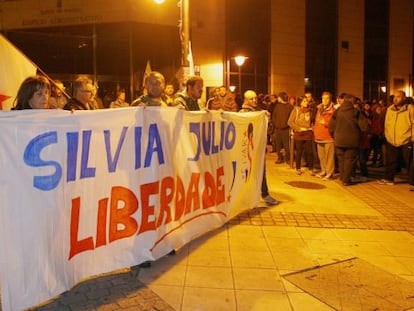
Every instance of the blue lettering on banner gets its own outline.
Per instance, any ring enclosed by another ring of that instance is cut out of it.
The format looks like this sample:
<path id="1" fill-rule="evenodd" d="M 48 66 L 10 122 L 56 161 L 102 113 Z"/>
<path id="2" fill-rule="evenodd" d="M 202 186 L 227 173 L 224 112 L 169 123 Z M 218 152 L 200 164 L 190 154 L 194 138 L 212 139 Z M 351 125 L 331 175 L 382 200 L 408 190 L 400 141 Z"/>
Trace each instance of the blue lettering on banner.
<path id="1" fill-rule="evenodd" d="M 79 134 L 80 133 L 74 132 L 70 132 L 66 134 L 67 140 L 67 182 L 76 180 L 77 155 L 78 154 Z"/>
<path id="2" fill-rule="evenodd" d="M 189 127 L 190 132 L 194 134 L 196 138 L 196 153 L 193 158 L 188 158 L 189 161 L 198 161 L 202 152 L 206 155 L 215 154 L 224 149 L 230 150 L 234 146 L 236 138 L 236 131 L 234 123 L 232 122 L 227 123 L 223 121 L 220 124 L 219 142 L 216 142 L 216 126 L 214 120 L 209 122 L 197 123 L 190 123 Z"/>
<path id="3" fill-rule="evenodd" d="M 161 141 L 157 125 L 155 124 L 151 124 L 149 128 L 149 134 L 148 145 L 145 159 L 145 163 L 144 166 L 148 168 L 151 164 L 152 157 L 153 153 L 157 152 L 159 164 L 163 164 L 165 163 L 163 153 Z"/>
<path id="4" fill-rule="evenodd" d="M 49 175 L 33 177 L 33 186 L 38 189 L 45 191 L 49 191 L 55 189 L 62 178 L 62 168 L 61 163 L 51 160 L 43 160 L 39 154 L 50 145 L 58 143 L 58 133 L 54 131 L 41 134 L 33 138 L 27 145 L 24 152 L 24 163 L 29 166 L 37 168 L 54 167 L 54 173 Z M 86 130 L 81 132 L 82 136 L 82 142 L 79 141 L 80 132 L 70 132 L 66 133 L 67 152 L 66 163 L 66 182 L 71 182 L 77 180 L 78 156 L 80 150 L 80 162 L 79 167 L 80 175 L 80 179 L 96 177 L 96 167 L 89 166 L 89 158 L 91 150 L 92 130 Z M 149 125 L 148 132 L 148 143 L 145 150 L 142 150 L 142 136 L 143 132 L 142 127 L 134 127 L 134 133 L 135 169 L 141 168 L 142 153 L 145 152 L 144 164 L 144 168 L 153 165 L 161 165 L 165 163 L 161 137 L 156 123 Z M 110 141 L 111 135 L 111 130 L 103 130 L 103 138 L 106 155 L 107 171 L 111 173 L 115 172 L 126 137 L 128 127 L 123 127 L 119 138 L 116 144 L 115 152 L 113 153 Z M 154 163 L 154 156 L 156 155 L 158 162 Z"/>
<path id="5" fill-rule="evenodd" d="M 108 130 L 104 130 L 105 144 L 107 156 L 108 171 L 111 172 L 115 172 L 119 157 L 121 148 L 125 139 L 126 134 L 128 127 L 123 127 L 120 139 L 113 159 L 112 158 L 110 142 L 110 131 Z"/>
<path id="6" fill-rule="evenodd" d="M 81 160 L 81 173 L 80 178 L 83 179 L 81 178 L 95 177 L 96 168 L 90 167 L 88 167 L 88 163 L 90 146 L 90 141 L 92 132 L 93 131 L 89 130 L 87 131 L 83 131 L 82 147 Z"/>
<path id="7" fill-rule="evenodd" d="M 45 161 L 41 159 L 40 154 L 43 149 L 49 145 L 57 143 L 57 132 L 49 132 L 38 136 L 31 140 L 27 146 L 24 153 L 24 162 L 28 165 L 34 167 L 38 167 L 51 166 L 55 168 L 55 172 L 51 175 L 47 176 L 34 176 L 33 181 L 33 186 L 38 189 L 46 191 L 54 189 L 57 186 L 62 175 L 62 169 L 59 163 L 55 161 Z"/>

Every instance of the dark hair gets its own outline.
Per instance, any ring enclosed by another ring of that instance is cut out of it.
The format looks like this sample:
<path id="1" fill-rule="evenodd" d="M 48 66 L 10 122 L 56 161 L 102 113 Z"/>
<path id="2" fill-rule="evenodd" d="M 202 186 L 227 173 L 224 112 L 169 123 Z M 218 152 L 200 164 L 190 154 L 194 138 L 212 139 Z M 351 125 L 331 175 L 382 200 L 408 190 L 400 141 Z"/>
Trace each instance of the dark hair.
<path id="1" fill-rule="evenodd" d="M 85 86 L 88 84 L 93 84 L 91 79 L 88 77 L 83 75 L 79 75 L 73 83 L 73 96 L 76 97 L 79 90 L 80 90 Z"/>
<path id="2" fill-rule="evenodd" d="M 306 97 L 304 96 L 300 96 L 296 97 L 295 107 L 296 106 L 300 107 L 300 106 L 302 102 Z"/>
<path id="3" fill-rule="evenodd" d="M 340 93 L 337 98 L 342 99 L 344 99 L 347 94 L 345 93 Z"/>
<path id="4" fill-rule="evenodd" d="M 346 94 L 344 97 L 344 101 L 343 104 L 350 103 L 353 105 L 355 105 L 355 103 L 357 103 L 356 97 L 350 94 Z"/>
<path id="5" fill-rule="evenodd" d="M 15 104 L 12 110 L 16 110 L 33 109 L 29 104 L 29 100 L 33 97 L 34 93 L 41 89 L 41 88 L 46 87 L 50 90 L 51 86 L 47 78 L 40 75 L 32 76 L 26 78 L 21 84 L 16 95 Z"/>
<path id="6" fill-rule="evenodd" d="M 277 97 L 281 98 L 282 101 L 286 103 L 287 101 L 288 103 L 289 98 L 287 93 L 285 92 L 279 92 L 277 95 Z"/>
<path id="7" fill-rule="evenodd" d="M 249 122 L 247 130 L 247 134 L 248 138 L 254 137 L 253 136 L 253 125 L 254 124 L 250 123 Z"/>
<path id="8" fill-rule="evenodd" d="M 117 97 L 118 97 L 121 95 L 119 94 L 126 93 L 125 89 L 121 88 L 122 89 L 119 89 L 117 93 Z"/>
<path id="9" fill-rule="evenodd" d="M 199 76 L 192 76 L 188 77 L 188 78 L 186 82 L 186 88 L 188 89 L 189 86 L 194 87 L 197 81 L 199 81 L 203 82 L 203 79 Z"/>

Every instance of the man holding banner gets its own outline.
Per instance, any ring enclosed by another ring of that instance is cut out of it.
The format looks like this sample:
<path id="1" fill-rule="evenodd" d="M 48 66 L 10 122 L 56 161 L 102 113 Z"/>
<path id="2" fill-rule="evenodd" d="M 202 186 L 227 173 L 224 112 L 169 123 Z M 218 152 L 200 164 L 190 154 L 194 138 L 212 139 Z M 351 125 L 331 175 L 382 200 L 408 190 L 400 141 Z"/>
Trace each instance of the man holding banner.
<path id="1" fill-rule="evenodd" d="M 88 77 L 84 76 L 79 76 L 75 81 L 73 85 L 73 96 L 62 109 L 67 110 L 93 110 L 94 108 L 93 104 L 92 104 L 94 96 L 95 91 L 92 82 Z"/>
<path id="2" fill-rule="evenodd" d="M 257 102 L 257 96 L 255 92 L 251 90 L 249 90 L 244 93 L 244 102 L 240 111 L 238 112 L 250 112 L 262 110 L 258 107 Z M 264 166 L 263 177 L 262 181 L 261 192 L 262 198 L 267 204 L 272 206 L 276 205 L 280 203 L 269 194 L 267 182 L 265 164 Z M 266 117 L 269 118 L 269 116 Z"/>
<path id="3" fill-rule="evenodd" d="M 186 89 L 184 92 L 178 93 L 174 101 L 173 105 L 186 110 L 191 111 L 196 111 L 201 109 L 197 101 L 201 98 L 203 90 L 203 79 L 199 76 L 190 76 L 186 82 Z"/>
<path id="4" fill-rule="evenodd" d="M 167 105 L 162 98 L 164 92 L 165 86 L 165 78 L 161 73 L 156 71 L 151 71 L 145 78 L 144 85 L 145 83 L 145 89 L 147 90 L 147 94 L 141 96 L 137 99 L 132 102 L 131 106 L 161 106 L 166 107 Z"/>

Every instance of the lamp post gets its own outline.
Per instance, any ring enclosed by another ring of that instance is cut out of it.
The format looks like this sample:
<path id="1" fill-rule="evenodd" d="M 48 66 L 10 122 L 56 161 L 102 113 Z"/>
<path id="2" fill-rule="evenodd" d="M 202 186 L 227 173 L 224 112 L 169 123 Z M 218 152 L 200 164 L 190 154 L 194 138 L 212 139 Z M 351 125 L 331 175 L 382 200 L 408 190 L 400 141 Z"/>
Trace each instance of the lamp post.
<path id="1" fill-rule="evenodd" d="M 241 85 L 242 87 L 241 80 L 241 68 L 242 66 L 245 62 L 247 58 L 246 56 L 239 55 L 235 57 L 234 58 L 235 62 L 238 67 L 238 85 L 240 94 L 242 94 L 242 90 Z"/>

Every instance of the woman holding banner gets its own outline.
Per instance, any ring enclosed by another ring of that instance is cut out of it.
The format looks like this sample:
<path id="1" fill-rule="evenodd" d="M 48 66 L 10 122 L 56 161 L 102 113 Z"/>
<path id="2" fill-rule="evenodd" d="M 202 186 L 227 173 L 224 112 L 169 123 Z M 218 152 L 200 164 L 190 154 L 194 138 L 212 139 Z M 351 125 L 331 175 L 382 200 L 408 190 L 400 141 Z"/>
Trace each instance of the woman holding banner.
<path id="1" fill-rule="evenodd" d="M 48 104 L 51 91 L 51 87 L 49 82 L 47 78 L 39 75 L 27 77 L 20 86 L 15 100 L 15 104 L 12 110 L 37 109 L 49 109 Z"/>

